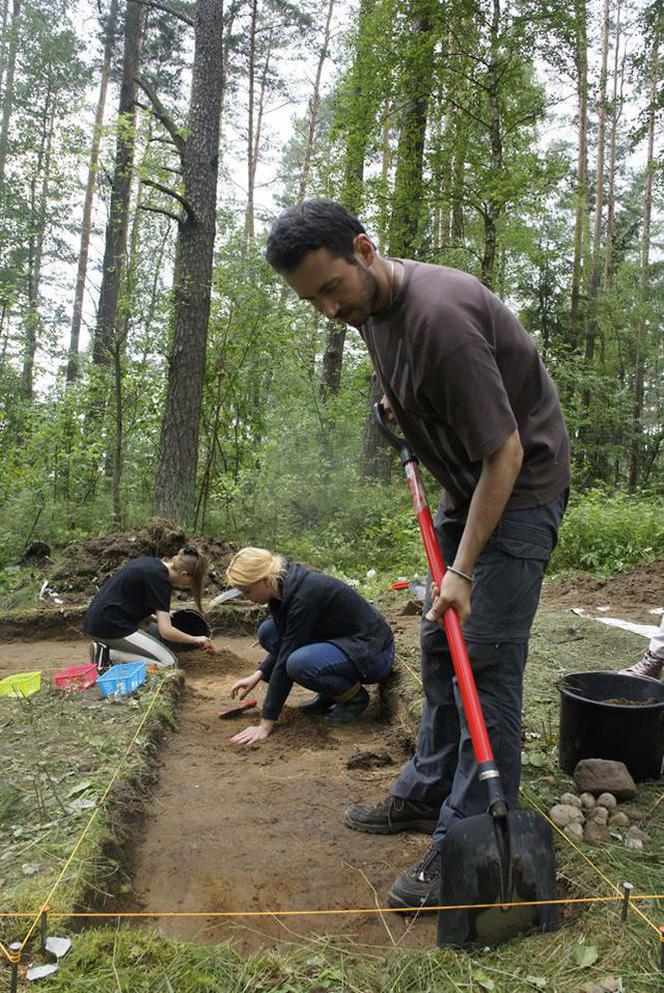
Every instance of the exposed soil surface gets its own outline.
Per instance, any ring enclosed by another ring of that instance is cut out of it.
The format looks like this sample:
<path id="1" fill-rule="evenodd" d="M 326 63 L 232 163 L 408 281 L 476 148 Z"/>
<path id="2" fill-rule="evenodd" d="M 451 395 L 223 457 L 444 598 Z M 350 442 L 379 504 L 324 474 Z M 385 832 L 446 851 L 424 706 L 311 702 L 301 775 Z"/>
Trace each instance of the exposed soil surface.
<path id="1" fill-rule="evenodd" d="M 206 553 L 210 561 L 211 581 L 207 584 L 206 593 L 215 591 L 224 586 L 223 571 L 234 550 L 227 542 L 206 537 L 188 538 L 179 526 L 168 520 L 153 517 L 141 529 L 110 533 L 73 543 L 65 548 L 61 562 L 49 573 L 49 585 L 63 603 L 79 603 L 82 599 L 91 598 L 106 579 L 129 560 L 143 555 L 161 557 L 170 557 L 190 540 Z"/>
<path id="2" fill-rule="evenodd" d="M 251 671 L 261 656 L 251 639 L 231 639 L 217 666 L 199 656 L 186 663 L 186 684 L 180 710 L 180 727 L 164 744 L 158 788 L 148 807 L 148 820 L 136 853 L 135 908 L 150 911 L 238 911 L 353 910 L 385 905 L 385 894 L 395 876 L 418 859 L 430 843 L 426 835 L 371 836 L 355 832 L 344 826 L 343 811 L 351 802 L 376 801 L 383 797 L 406 754 L 396 727 L 379 721 L 377 700 L 353 728 L 329 729 L 321 718 L 304 718 L 294 707 L 309 694 L 295 689 L 271 739 L 254 749 L 237 749 L 229 738 L 256 719 L 247 714 L 221 722 L 216 715 L 236 678 Z M 340 942 L 387 946 L 394 940 L 408 947 L 431 947 L 435 941 L 435 914 L 414 922 L 394 915 L 361 914 L 231 918 L 159 918 L 158 926 L 162 934 L 211 943 L 229 937 L 246 951 L 324 934 Z"/>
<path id="3" fill-rule="evenodd" d="M 581 607 L 591 611 L 604 606 L 610 606 L 610 615 L 637 622 L 657 625 L 660 616 L 650 612 L 655 608 L 664 608 L 664 560 L 640 564 L 628 572 L 607 579 L 603 579 L 584 573 L 580 573 L 569 579 L 553 582 L 545 582 L 542 594 L 542 604 L 549 607 L 562 609 L 574 607 Z"/>
<path id="4" fill-rule="evenodd" d="M 219 708 L 230 701 L 229 690 L 235 679 L 253 670 L 262 655 L 252 636 L 217 637 L 218 656 L 196 651 L 181 657 L 185 687 L 179 710 L 179 729 L 168 735 L 159 757 L 159 779 L 146 803 L 147 822 L 136 830 L 136 849 L 128 855 L 137 867 L 130 909 L 162 911 L 261 911 L 269 916 L 218 918 L 198 917 L 162 918 L 157 922 L 162 933 L 208 944 L 229 937 L 244 950 L 306 941 L 323 934 L 338 942 L 384 947 L 396 942 L 406 947 L 429 948 L 435 943 L 435 914 L 417 920 L 368 912 L 276 918 L 269 912 L 289 910 L 354 910 L 385 906 L 385 894 L 396 875 L 419 859 L 430 843 L 426 835 L 369 836 L 349 830 L 342 816 L 350 802 L 374 802 L 383 798 L 407 753 L 406 734 L 397 721 L 384 722 L 377 697 L 357 725 L 346 729 L 329 729 L 320 718 L 304 718 L 295 707 L 310 695 L 296 687 L 272 737 L 257 749 L 237 749 L 229 740 L 234 733 L 258 719 L 256 712 L 221 721 L 217 716 Z M 41 670 L 44 686 L 60 668 L 87 660 L 87 643 L 82 640 L 6 644 L 0 647 L 0 677 L 14 671 Z"/>
<path id="5" fill-rule="evenodd" d="M 53 674 L 68 666 L 83 664 L 89 661 L 87 641 L 70 639 L 66 641 L 55 640 L 37 641 L 29 643 L 18 642 L 0 645 L 0 678 L 12 673 L 37 670 L 42 671 L 42 682 L 51 681 Z"/>
<path id="6" fill-rule="evenodd" d="M 623 698 L 607 698 L 596 701 L 599 703 L 633 707 L 642 707 L 661 704 L 663 702 L 655 698 L 649 698 L 642 700 L 638 700 Z"/>

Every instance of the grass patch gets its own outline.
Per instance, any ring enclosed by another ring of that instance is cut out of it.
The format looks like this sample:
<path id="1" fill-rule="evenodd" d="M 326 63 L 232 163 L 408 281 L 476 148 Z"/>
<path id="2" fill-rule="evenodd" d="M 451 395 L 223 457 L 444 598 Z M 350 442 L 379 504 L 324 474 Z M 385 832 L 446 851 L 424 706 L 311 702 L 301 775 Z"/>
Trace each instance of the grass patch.
<path id="1" fill-rule="evenodd" d="M 0 791 L 0 876 L 2 880 L 2 909 L 31 912 L 42 904 L 84 829 L 154 699 L 159 684 L 154 682 L 137 696 L 115 705 L 96 698 L 92 692 L 65 694 L 48 685 L 28 700 L 0 700 L 0 757 L 4 775 Z M 106 881 L 120 872 L 119 865 L 103 855 L 112 849 L 118 824 L 117 811 L 142 778 L 148 775 L 156 738 L 164 722 L 173 720 L 172 690 L 177 676 L 158 677 L 167 680 L 108 798 L 52 899 L 50 909 L 67 911 L 90 900 L 93 893 L 102 900 Z"/>
<path id="2" fill-rule="evenodd" d="M 615 911 L 594 910 L 552 935 L 520 939 L 498 949 L 477 951 L 474 955 L 454 950 L 403 953 L 396 949 L 337 949 L 333 943 L 312 937 L 307 947 L 241 956 L 229 944 L 201 947 L 162 938 L 152 930 L 123 927 L 91 930 L 76 937 L 73 950 L 63 963 L 60 972 L 48 982 L 53 993 L 193 993 L 405 993 L 481 993 L 533 993 L 534 989 L 554 993 L 573 993 L 587 983 L 612 975 L 620 979 L 625 993 L 654 993 L 661 990 L 657 937 L 644 937 L 643 928 L 631 921 L 621 927 Z M 581 966 L 579 949 L 586 951 L 586 959 L 597 956 L 591 964 Z"/>

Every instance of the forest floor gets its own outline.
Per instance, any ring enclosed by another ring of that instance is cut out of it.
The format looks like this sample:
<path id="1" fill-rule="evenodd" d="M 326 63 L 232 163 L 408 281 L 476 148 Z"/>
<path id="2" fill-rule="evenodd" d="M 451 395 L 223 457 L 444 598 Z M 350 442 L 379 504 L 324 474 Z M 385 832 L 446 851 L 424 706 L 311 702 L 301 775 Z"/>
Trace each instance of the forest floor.
<path id="1" fill-rule="evenodd" d="M 0 757 L 5 775 L 0 788 L 0 911 L 34 911 L 46 898 L 95 808 L 101 812 L 48 904 L 55 911 L 141 911 L 150 915 L 144 922 L 86 930 L 74 938 L 74 949 L 50 983 L 51 989 L 76 993 L 87 989 L 195 993 L 221 989 L 292 993 L 335 990 L 531 990 L 571 993 L 612 976 L 618 989 L 640 993 L 661 989 L 658 935 L 635 914 L 623 926 L 615 903 L 570 908 L 557 935 L 525 937 L 502 948 L 473 953 L 435 952 L 435 915 L 415 919 L 378 913 L 394 875 L 416 860 L 429 843 L 425 835 L 367 836 L 345 828 L 342 811 L 350 803 L 382 799 L 401 762 L 411 751 L 421 699 L 418 671 L 418 617 L 402 613 L 406 595 L 390 594 L 388 613 L 397 634 L 400 678 L 384 700 L 377 697 L 356 727 L 335 730 L 295 710 L 305 693 L 294 692 L 273 736 L 257 750 L 236 750 L 229 737 L 252 719 L 247 715 L 221 722 L 216 715 L 237 676 L 251 671 L 261 654 L 250 634 L 216 632 L 217 658 L 197 653 L 182 656 L 181 671 L 142 690 L 135 699 L 113 706 L 98 699 L 95 690 L 66 696 L 49 687 L 50 677 L 61 666 L 86 661 L 86 645 L 67 625 L 36 641 L 15 640 L 0 647 L 0 677 L 11 671 L 41 669 L 44 689 L 28 701 L 0 701 Z M 546 586 L 535 624 L 525 683 L 523 802 L 547 809 L 571 783 L 556 765 L 559 675 L 584 669 L 617 668 L 638 658 L 647 642 L 637 634 L 607 627 L 570 609 L 656 625 L 664 593 L 664 565 L 660 561 L 604 582 L 587 576 Z M 562 837 L 555 839 L 561 890 L 578 898 L 612 894 L 609 884 L 631 879 L 640 893 L 660 893 L 664 876 L 664 807 L 660 783 L 640 784 L 636 803 L 652 815 L 647 829 L 652 839 L 644 852 L 629 851 L 618 841 L 577 853 Z M 0 940 L 6 942 L 25 934 L 29 921 L 0 920 Z M 664 902 L 651 900 L 640 905 L 654 925 L 664 924 Z M 327 915 L 278 916 L 286 910 L 329 910 Z M 125 761 L 103 808 L 98 806 L 113 773 Z M 202 916 L 166 917 L 167 912 L 200 912 Z M 8 988 L 8 971 L 1 970 L 0 990 Z M 69 927 L 63 920 L 52 925 L 58 934 Z"/>

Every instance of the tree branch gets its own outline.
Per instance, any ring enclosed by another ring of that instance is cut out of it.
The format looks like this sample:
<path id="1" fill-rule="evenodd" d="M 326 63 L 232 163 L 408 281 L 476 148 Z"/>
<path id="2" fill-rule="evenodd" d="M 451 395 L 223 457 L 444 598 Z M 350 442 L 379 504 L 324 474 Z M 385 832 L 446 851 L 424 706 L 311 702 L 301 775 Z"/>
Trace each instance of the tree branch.
<path id="1" fill-rule="evenodd" d="M 150 212 L 161 214 L 177 222 L 179 226 L 182 222 L 182 218 L 174 213 L 165 209 L 152 206 L 145 204 L 139 204 L 138 209 Z"/>
<path id="2" fill-rule="evenodd" d="M 159 191 L 173 198 L 181 204 L 191 220 L 195 220 L 195 212 L 193 208 L 183 196 L 177 192 L 155 181 L 147 179 L 143 179 L 143 184 Z"/>
<path id="3" fill-rule="evenodd" d="M 146 81 L 137 75 L 134 80 L 147 96 L 152 104 L 153 111 L 168 132 L 181 156 L 184 154 L 185 142 L 176 125 L 157 95 Z"/>
<path id="4" fill-rule="evenodd" d="M 192 27 L 194 26 L 194 20 L 185 13 L 176 9 L 165 3 L 159 2 L 155 0 L 130 0 L 130 2 L 138 3 L 149 8 L 158 10 L 172 15 Z"/>

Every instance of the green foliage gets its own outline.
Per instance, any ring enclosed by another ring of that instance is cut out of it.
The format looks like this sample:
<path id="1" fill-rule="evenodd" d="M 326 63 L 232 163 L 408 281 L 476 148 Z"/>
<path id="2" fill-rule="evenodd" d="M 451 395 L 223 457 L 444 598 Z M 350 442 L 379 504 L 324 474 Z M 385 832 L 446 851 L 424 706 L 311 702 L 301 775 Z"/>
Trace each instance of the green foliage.
<path id="1" fill-rule="evenodd" d="M 623 571 L 640 561 L 664 558 L 664 500 L 660 497 L 645 495 L 633 496 L 622 493 L 609 493 L 601 489 L 595 489 L 573 498 L 565 516 L 559 543 L 551 562 L 551 571 L 578 570 L 607 574 Z"/>

